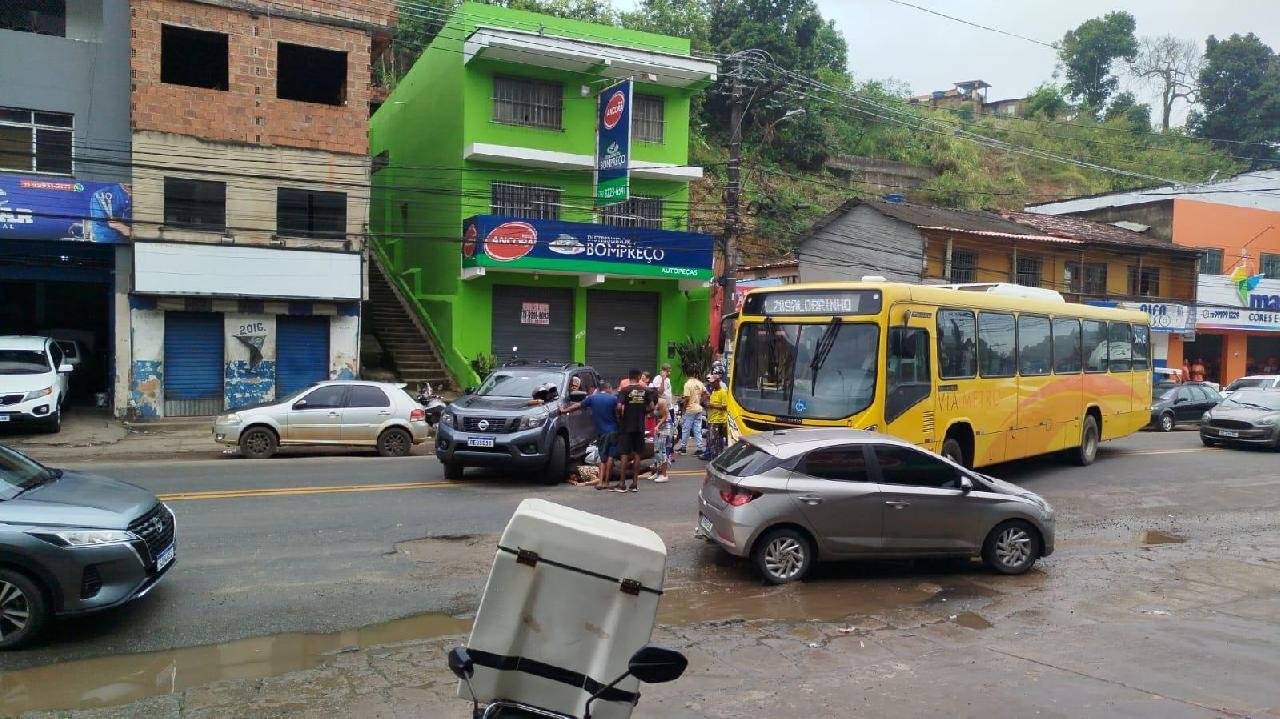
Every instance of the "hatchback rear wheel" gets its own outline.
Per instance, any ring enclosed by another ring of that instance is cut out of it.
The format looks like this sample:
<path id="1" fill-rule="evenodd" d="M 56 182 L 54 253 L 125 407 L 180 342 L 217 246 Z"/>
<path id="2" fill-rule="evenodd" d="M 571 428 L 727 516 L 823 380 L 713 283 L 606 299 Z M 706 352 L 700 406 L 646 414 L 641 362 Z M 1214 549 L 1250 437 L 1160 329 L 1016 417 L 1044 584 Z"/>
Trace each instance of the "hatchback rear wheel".
<path id="1" fill-rule="evenodd" d="M 1038 534 L 1030 524 L 1021 520 L 1012 520 L 1000 524 L 991 531 L 984 542 L 982 556 L 988 567 L 997 572 L 1012 575 L 1026 573 L 1043 552 Z"/>
<path id="2" fill-rule="evenodd" d="M 385 457 L 403 457 L 410 453 L 412 446 L 412 438 L 406 430 L 399 428 L 388 428 L 378 437 L 377 450 L 379 455 Z"/>
<path id="3" fill-rule="evenodd" d="M 758 540 L 752 554 L 753 561 L 766 581 L 771 584 L 782 584 L 802 579 L 808 574 L 813 562 L 813 548 L 808 538 L 796 530 L 785 528 L 771 530 Z"/>
<path id="4" fill-rule="evenodd" d="M 41 589 L 25 575 L 8 569 L 0 569 L 0 649 L 9 649 L 18 647 L 36 638 L 42 631 L 48 619 L 48 607 Z"/>

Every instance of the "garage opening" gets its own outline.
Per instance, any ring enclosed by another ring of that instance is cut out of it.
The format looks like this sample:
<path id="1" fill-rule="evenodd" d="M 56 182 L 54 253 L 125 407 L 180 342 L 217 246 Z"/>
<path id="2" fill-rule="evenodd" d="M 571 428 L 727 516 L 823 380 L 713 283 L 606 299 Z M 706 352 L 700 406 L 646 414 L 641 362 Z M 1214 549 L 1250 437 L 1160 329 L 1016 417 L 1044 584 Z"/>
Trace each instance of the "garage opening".
<path id="1" fill-rule="evenodd" d="M 166 312 L 164 322 L 164 356 L 163 365 L 164 415 L 170 417 L 215 415 L 224 409 L 224 322 L 221 313 Z"/>
<path id="2" fill-rule="evenodd" d="M 1269 335 L 1265 336 L 1247 336 L 1247 352 L 1246 373 L 1251 375 L 1256 374 L 1280 374 L 1280 335 Z"/>
<path id="3" fill-rule="evenodd" d="M 606 379 L 616 386 L 632 367 L 653 372 L 658 354 L 658 327 L 659 303 L 657 294 L 642 292 L 588 291 L 587 296 L 587 363 L 593 367 Z"/>
<path id="4" fill-rule="evenodd" d="M 574 321 L 573 290 L 565 289 L 494 285 L 492 293 L 492 352 L 499 364 L 513 360 L 569 362 L 573 359 L 573 331 Z"/>
<path id="5" fill-rule="evenodd" d="M 1195 340 L 1184 344 L 1183 349 L 1184 362 L 1192 368 L 1198 361 L 1202 362 L 1205 369 L 1205 380 L 1217 383 L 1222 383 L 1222 366 L 1223 336 L 1197 333 Z"/>
<path id="6" fill-rule="evenodd" d="M 276 396 L 280 398 L 318 382 L 329 379 L 330 336 L 328 316 L 280 316 L 277 320 L 277 341 Z"/>

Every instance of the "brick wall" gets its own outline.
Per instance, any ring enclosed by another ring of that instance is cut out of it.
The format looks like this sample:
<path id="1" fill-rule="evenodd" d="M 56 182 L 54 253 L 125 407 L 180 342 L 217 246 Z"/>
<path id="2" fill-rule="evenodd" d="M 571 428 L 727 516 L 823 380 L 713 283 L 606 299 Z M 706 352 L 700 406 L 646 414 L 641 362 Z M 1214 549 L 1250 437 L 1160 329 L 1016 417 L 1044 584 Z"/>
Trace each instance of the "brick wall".
<path id="1" fill-rule="evenodd" d="M 134 130 L 149 130 L 189 135 L 226 142 L 293 147 L 362 155 L 367 154 L 367 126 L 370 89 L 370 31 L 315 23 L 179 0 L 131 0 L 132 76 L 132 121 Z M 277 41 L 347 52 L 346 106 L 334 106 L 277 99 L 275 79 Z M 161 28 L 163 23 L 228 34 L 228 91 L 222 91 L 161 83 Z M 326 7 L 325 14 L 332 15 L 335 4 L 294 1 L 289 5 Z"/>

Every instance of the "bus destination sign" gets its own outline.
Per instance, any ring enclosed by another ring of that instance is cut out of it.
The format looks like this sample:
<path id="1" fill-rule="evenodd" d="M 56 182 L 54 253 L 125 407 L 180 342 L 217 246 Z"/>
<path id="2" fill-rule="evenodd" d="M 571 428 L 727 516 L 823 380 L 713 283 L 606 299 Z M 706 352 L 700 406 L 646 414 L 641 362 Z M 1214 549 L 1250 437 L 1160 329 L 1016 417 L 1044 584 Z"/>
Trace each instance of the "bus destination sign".
<path id="1" fill-rule="evenodd" d="M 773 292 L 748 296 L 742 314 L 812 316 L 835 315 L 863 315 L 879 313 L 881 305 L 881 295 L 879 291 L 869 290 L 833 290 L 827 291 Z"/>

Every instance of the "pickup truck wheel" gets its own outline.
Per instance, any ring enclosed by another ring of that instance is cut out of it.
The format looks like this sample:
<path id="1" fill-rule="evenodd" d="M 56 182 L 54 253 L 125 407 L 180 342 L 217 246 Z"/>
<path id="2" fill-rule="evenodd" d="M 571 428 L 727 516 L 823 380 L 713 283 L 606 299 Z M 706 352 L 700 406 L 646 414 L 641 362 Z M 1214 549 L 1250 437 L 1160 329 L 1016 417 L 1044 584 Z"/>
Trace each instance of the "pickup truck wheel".
<path id="1" fill-rule="evenodd" d="M 274 455 L 278 444 L 275 434 L 270 430 L 264 427 L 253 427 L 244 432 L 239 439 L 239 446 L 242 454 L 246 457 L 252 459 L 267 459 Z"/>
<path id="2" fill-rule="evenodd" d="M 459 463 L 453 462 L 446 462 L 444 465 L 444 475 L 447 480 L 455 481 L 463 479 L 465 468 L 465 466 Z"/>
<path id="3" fill-rule="evenodd" d="M 562 437 L 557 436 L 552 442 L 545 472 L 542 479 L 545 485 L 556 485 L 564 482 L 567 470 L 567 441 Z"/>

